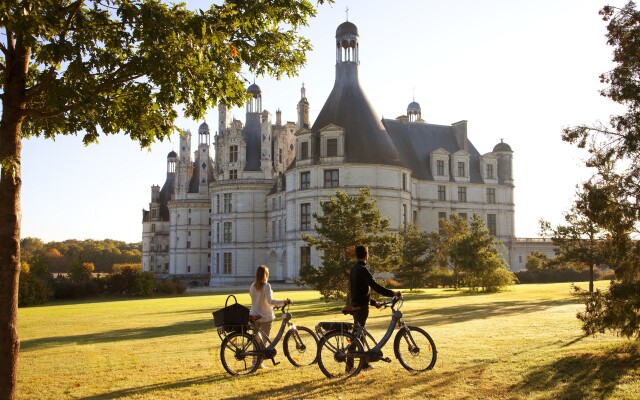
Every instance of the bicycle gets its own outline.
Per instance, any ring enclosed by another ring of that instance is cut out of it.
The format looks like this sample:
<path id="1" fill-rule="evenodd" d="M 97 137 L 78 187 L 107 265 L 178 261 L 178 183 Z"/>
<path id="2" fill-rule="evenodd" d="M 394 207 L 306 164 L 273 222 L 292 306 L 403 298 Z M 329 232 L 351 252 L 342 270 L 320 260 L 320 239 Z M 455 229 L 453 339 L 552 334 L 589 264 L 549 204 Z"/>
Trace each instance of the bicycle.
<path id="1" fill-rule="evenodd" d="M 316 331 L 321 338 L 318 345 L 318 364 L 321 370 L 327 378 L 350 377 L 359 374 L 365 361 L 370 362 L 384 361 L 390 363 L 391 359 L 383 355 L 382 348 L 389 340 L 396 326 L 399 328 L 393 344 L 395 357 L 406 370 L 413 372 L 420 372 L 430 370 L 435 366 L 437 355 L 435 343 L 428 333 L 421 328 L 408 325 L 402 321 L 402 313 L 400 309 L 403 304 L 403 300 L 394 296 L 392 300 L 375 304 L 384 308 L 391 307 L 392 313 L 391 321 L 387 330 L 378 344 L 375 339 L 365 328 L 358 323 L 334 322 L 321 322 L 316 327 Z M 342 309 L 344 314 L 352 314 L 360 308 L 348 306 Z M 369 347 L 369 343 L 375 344 L 373 348 Z"/>
<path id="2" fill-rule="evenodd" d="M 220 356 L 223 367 L 230 375 L 246 375 L 256 371 L 265 359 L 270 359 L 274 365 L 279 365 L 274 359 L 277 353 L 276 346 L 284 334 L 283 347 L 284 353 L 288 360 L 296 367 L 311 365 L 317 361 L 317 349 L 318 339 L 314 332 L 308 328 L 294 325 L 291 321 L 292 315 L 287 311 L 291 303 L 282 307 L 282 323 L 275 338 L 271 341 L 263 331 L 257 326 L 257 321 L 260 317 L 250 316 L 249 324 L 227 335 L 222 342 Z M 263 340 L 267 342 L 267 346 L 263 345 Z M 258 335 L 266 339 L 259 339 Z"/>

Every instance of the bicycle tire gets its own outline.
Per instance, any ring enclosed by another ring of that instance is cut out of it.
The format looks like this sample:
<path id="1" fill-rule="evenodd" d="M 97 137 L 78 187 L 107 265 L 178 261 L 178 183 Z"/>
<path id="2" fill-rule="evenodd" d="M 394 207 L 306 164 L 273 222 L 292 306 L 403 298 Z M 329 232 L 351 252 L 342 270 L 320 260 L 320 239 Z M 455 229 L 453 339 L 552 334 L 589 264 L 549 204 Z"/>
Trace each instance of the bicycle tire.
<path id="1" fill-rule="evenodd" d="M 312 365 L 317 361 L 318 345 L 318 339 L 314 332 L 308 328 L 299 326 L 295 329 L 290 329 L 285 335 L 283 341 L 283 349 L 285 355 L 292 365 L 298 367 Z"/>
<path id="2" fill-rule="evenodd" d="M 349 353 L 353 351 L 361 353 L 364 351 L 362 344 L 351 332 L 336 330 L 329 332 L 323 336 L 318 345 L 318 364 L 323 374 L 329 378 L 335 378 L 355 376 L 361 371 L 364 361 L 361 356 L 350 357 Z M 353 365 L 349 367 L 347 362 L 349 358 L 353 361 Z"/>
<path id="3" fill-rule="evenodd" d="M 232 376 L 241 375 L 246 375 L 254 372 L 261 364 L 263 360 L 262 355 L 257 352 L 260 346 L 256 339 L 251 335 L 245 332 L 235 332 L 226 336 L 222 343 L 220 353 L 220 359 L 225 370 Z"/>
<path id="4" fill-rule="evenodd" d="M 397 332 L 394 342 L 394 352 L 396 357 L 402 366 L 409 371 L 416 372 L 420 372 L 430 370 L 434 367 L 437 359 L 437 352 L 435 344 L 433 340 L 428 333 L 421 328 L 413 326 L 405 326 Z"/>

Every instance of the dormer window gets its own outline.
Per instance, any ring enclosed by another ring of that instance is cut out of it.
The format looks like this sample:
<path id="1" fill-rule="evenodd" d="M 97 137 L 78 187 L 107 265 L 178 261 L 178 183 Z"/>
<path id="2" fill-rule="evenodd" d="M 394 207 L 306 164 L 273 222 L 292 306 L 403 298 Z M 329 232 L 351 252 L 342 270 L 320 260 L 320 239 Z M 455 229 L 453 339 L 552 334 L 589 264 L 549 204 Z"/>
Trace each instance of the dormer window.
<path id="1" fill-rule="evenodd" d="M 460 182 L 468 183 L 470 174 L 469 172 L 470 158 L 470 154 L 464 150 L 460 150 L 452 154 L 451 164 L 451 172 L 455 181 Z"/>
<path id="2" fill-rule="evenodd" d="M 445 174 L 445 164 L 444 160 L 437 160 L 436 163 L 437 168 L 436 175 L 440 176 L 444 176 Z"/>
<path id="3" fill-rule="evenodd" d="M 301 150 L 300 159 L 304 160 L 305 159 L 309 158 L 309 142 L 305 142 L 307 141 L 301 143 Z"/>
<path id="4" fill-rule="evenodd" d="M 497 165 L 498 161 L 496 156 L 491 153 L 483 155 L 480 159 L 480 168 L 482 175 L 482 177 L 485 183 L 494 184 L 498 184 L 497 173 Z"/>
<path id="5" fill-rule="evenodd" d="M 429 156 L 431 172 L 435 181 L 440 181 L 442 182 L 450 180 L 450 174 L 452 174 L 451 168 L 451 164 L 454 160 L 450 160 L 450 153 L 442 148 L 440 148 L 432 152 Z"/>
<path id="6" fill-rule="evenodd" d="M 338 155 L 338 139 L 336 138 L 328 138 L 326 142 L 326 153 L 327 157 L 334 157 Z"/>
<path id="7" fill-rule="evenodd" d="M 492 164 L 487 164 L 486 167 L 486 172 L 485 177 L 488 179 L 494 179 L 494 169 Z"/>

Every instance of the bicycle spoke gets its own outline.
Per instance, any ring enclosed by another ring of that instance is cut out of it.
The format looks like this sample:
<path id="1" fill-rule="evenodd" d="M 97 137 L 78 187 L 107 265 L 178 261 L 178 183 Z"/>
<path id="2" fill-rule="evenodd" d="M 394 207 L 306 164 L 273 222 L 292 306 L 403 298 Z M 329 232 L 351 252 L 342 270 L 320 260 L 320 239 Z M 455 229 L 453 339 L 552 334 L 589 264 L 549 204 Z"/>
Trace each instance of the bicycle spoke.
<path id="1" fill-rule="evenodd" d="M 394 342 L 394 350 L 396 357 L 406 370 L 413 371 L 424 371 L 432 369 L 435 364 L 437 357 L 437 352 L 433 341 L 427 332 L 417 327 L 411 326 L 407 326 L 399 331 Z"/>

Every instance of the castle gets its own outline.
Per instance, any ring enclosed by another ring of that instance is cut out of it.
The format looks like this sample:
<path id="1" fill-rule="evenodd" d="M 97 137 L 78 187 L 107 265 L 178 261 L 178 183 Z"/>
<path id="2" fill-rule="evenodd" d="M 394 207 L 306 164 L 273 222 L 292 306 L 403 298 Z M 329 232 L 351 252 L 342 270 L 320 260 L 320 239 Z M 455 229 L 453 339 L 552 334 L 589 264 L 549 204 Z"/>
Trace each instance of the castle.
<path id="1" fill-rule="evenodd" d="M 414 101 L 408 105 L 407 114 L 394 119 L 379 119 L 359 83 L 359 37 L 356 25 L 347 21 L 338 26 L 336 33 L 336 66 L 334 87 L 313 124 L 309 120 L 309 104 L 303 84 L 297 107 L 298 121 L 282 123 L 280 110 L 273 121 L 271 113 L 262 109 L 262 92 L 256 83 L 249 86 L 245 123 L 231 118 L 228 108 L 220 104 L 217 131 L 211 144 L 211 130 L 205 122 L 199 126 L 197 150 L 192 154 L 191 146 L 192 134 L 186 130 L 180 137 L 179 155 L 173 151 L 168 154 L 166 181 L 162 187 L 152 186 L 149 210 L 143 210 L 143 269 L 198 285 L 223 286 L 250 282 L 258 265 L 269 264 L 272 280 L 290 281 L 297 278 L 301 264 L 320 265 L 319 254 L 302 240 L 302 233 L 314 234 L 312 213 L 320 211 L 320 203 L 340 190 L 354 194 L 362 187 L 368 186 L 383 216 L 390 218 L 390 227 L 399 228 L 411 223 L 426 231 L 438 230 L 439 220 L 455 213 L 469 219 L 474 211 L 483 217 L 490 232 L 505 244 L 509 265 L 523 264 L 523 257 L 530 249 L 514 238 L 514 203 L 513 152 L 509 145 L 501 141 L 489 152 L 481 154 L 468 139 L 466 120 L 447 125 L 428 124 L 422 117 L 420 105 Z"/>

